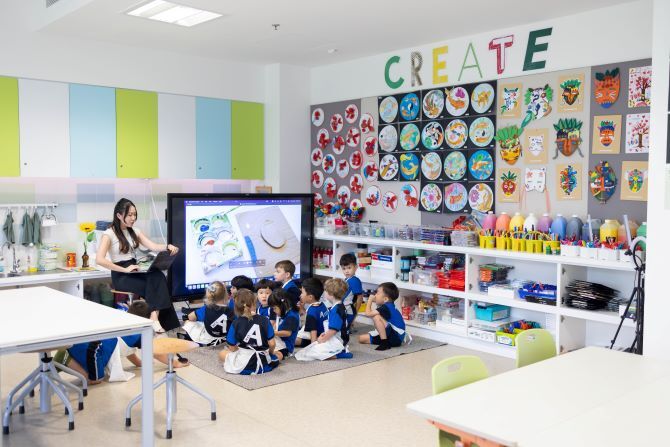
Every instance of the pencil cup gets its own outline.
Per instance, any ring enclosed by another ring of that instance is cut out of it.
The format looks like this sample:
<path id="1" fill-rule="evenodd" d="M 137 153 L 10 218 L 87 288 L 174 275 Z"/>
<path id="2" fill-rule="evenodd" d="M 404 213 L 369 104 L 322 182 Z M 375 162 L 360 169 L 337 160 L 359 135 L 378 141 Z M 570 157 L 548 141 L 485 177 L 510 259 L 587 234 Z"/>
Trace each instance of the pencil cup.
<path id="1" fill-rule="evenodd" d="M 548 241 L 542 241 L 542 253 L 547 254 L 547 249 L 549 249 L 549 253 L 553 253 L 560 249 L 560 242 L 558 241 L 550 240 Z"/>
<path id="2" fill-rule="evenodd" d="M 485 248 L 485 236 L 481 235 L 479 235 L 479 248 Z"/>
<path id="3" fill-rule="evenodd" d="M 541 253 L 542 245 L 542 241 L 536 240 L 527 240 L 526 243 L 526 252 L 529 253 Z"/>
<path id="4" fill-rule="evenodd" d="M 513 237 L 512 242 L 512 246 L 511 244 L 512 251 L 519 252 L 525 251 L 526 245 L 526 240 L 524 239 L 514 239 Z"/>
<path id="5" fill-rule="evenodd" d="M 494 249 L 495 247 L 495 236 L 483 236 L 484 244 L 484 248 L 490 249 Z"/>
<path id="6" fill-rule="evenodd" d="M 506 250 L 510 248 L 511 243 L 508 244 L 508 242 L 509 238 L 502 236 L 497 236 L 499 237 L 495 237 L 496 247 L 497 250 Z"/>

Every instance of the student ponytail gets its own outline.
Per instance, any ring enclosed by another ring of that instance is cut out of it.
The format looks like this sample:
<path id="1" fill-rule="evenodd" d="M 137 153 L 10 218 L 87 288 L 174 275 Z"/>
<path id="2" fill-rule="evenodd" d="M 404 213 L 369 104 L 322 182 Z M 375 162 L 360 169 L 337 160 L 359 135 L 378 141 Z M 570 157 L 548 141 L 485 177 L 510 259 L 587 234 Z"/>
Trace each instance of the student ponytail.
<path id="1" fill-rule="evenodd" d="M 217 306 L 227 300 L 228 294 L 226 288 L 222 282 L 218 281 L 214 281 L 208 285 L 205 295 L 205 302 L 206 306 L 211 307 Z"/>
<path id="2" fill-rule="evenodd" d="M 275 289 L 272 293 L 268 301 L 269 307 L 279 307 L 280 311 L 280 317 L 284 317 L 290 310 L 298 311 L 298 307 L 294 303 L 290 294 L 284 289 Z"/>

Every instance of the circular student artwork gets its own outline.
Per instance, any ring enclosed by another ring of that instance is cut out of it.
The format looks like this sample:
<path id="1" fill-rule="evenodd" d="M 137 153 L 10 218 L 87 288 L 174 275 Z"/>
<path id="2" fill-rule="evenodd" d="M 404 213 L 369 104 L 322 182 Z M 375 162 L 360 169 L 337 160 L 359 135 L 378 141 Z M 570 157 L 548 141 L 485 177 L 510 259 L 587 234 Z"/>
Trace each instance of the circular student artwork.
<path id="1" fill-rule="evenodd" d="M 348 123 L 352 124 L 358 120 L 359 112 L 358 107 L 354 104 L 350 104 L 345 107 L 345 118 Z"/>
<path id="2" fill-rule="evenodd" d="M 447 209 L 452 212 L 456 212 L 461 211 L 465 207 L 468 202 L 468 194 L 466 189 L 464 185 L 460 183 L 452 183 L 445 186 L 444 198 L 444 202 Z"/>
<path id="3" fill-rule="evenodd" d="M 344 137 L 340 135 L 340 136 L 335 137 L 333 141 L 333 152 L 338 155 L 343 153 L 345 146 L 345 141 Z"/>
<path id="4" fill-rule="evenodd" d="M 391 154 L 386 154 L 381 160 L 379 166 L 379 174 L 383 180 L 393 180 L 398 173 L 399 167 L 398 161 L 395 155 Z"/>
<path id="5" fill-rule="evenodd" d="M 314 170 L 312 173 L 312 186 L 316 188 L 320 188 L 323 186 L 324 178 L 324 174 L 319 170 Z"/>
<path id="6" fill-rule="evenodd" d="M 323 158 L 322 167 L 323 169 L 326 174 L 331 174 L 335 169 L 335 162 L 336 162 L 335 158 L 332 154 L 328 154 Z"/>
<path id="7" fill-rule="evenodd" d="M 440 116 L 444 108 L 445 101 L 444 94 L 442 90 L 437 89 L 429 91 L 423 98 L 423 112 L 425 117 L 429 119 L 434 119 Z"/>
<path id="8" fill-rule="evenodd" d="M 413 185 L 409 184 L 404 184 L 401 189 L 401 194 L 402 200 L 406 207 L 410 207 L 417 208 L 419 200 L 418 199 L 418 194 L 417 190 Z"/>
<path id="9" fill-rule="evenodd" d="M 313 125 L 318 127 L 322 125 L 324 120 L 324 113 L 322 108 L 317 108 L 312 111 L 311 120 Z"/>
<path id="10" fill-rule="evenodd" d="M 331 177 L 329 177 L 325 179 L 323 188 L 326 196 L 329 198 L 334 198 L 336 197 L 337 189 L 336 181 Z"/>
<path id="11" fill-rule="evenodd" d="M 386 152 L 390 152 L 396 149 L 398 138 L 398 134 L 395 126 L 387 125 L 380 130 L 379 137 L 379 143 L 380 149 Z"/>
<path id="12" fill-rule="evenodd" d="M 349 186 L 351 190 L 353 193 L 358 194 L 362 191 L 363 184 L 363 180 L 361 175 L 359 174 L 356 174 L 352 175 L 349 181 Z"/>
<path id="13" fill-rule="evenodd" d="M 420 133 L 419 129 L 416 124 L 411 123 L 404 126 L 403 127 L 400 134 L 400 145 L 402 149 L 407 151 L 415 149 L 418 144 L 420 140 Z"/>
<path id="14" fill-rule="evenodd" d="M 420 199 L 421 204 L 425 210 L 430 211 L 434 211 L 438 210 L 442 202 L 442 193 L 439 186 L 432 183 L 427 183 L 422 189 Z"/>
<path id="15" fill-rule="evenodd" d="M 402 153 L 399 158 L 400 158 L 400 171 L 401 175 L 404 180 L 412 181 L 417 179 L 419 172 L 419 160 L 416 154 L 412 153 Z"/>
<path id="16" fill-rule="evenodd" d="M 380 189 L 374 185 L 367 188 L 365 198 L 367 203 L 371 206 L 378 206 L 381 200 L 381 196 Z"/>
<path id="17" fill-rule="evenodd" d="M 312 165 L 316 166 L 320 166 L 323 160 L 323 151 L 319 148 L 314 148 L 311 153 L 311 161 Z"/>
<path id="18" fill-rule="evenodd" d="M 192 223 L 194 230 L 198 232 L 206 232 L 210 230 L 211 224 L 208 218 L 199 218 Z"/>
<path id="19" fill-rule="evenodd" d="M 348 203 L 351 195 L 351 193 L 348 186 L 343 185 L 338 189 L 337 194 L 337 199 L 339 204 L 345 207 Z"/>
<path id="20" fill-rule="evenodd" d="M 461 180 L 464 176 L 466 172 L 467 166 L 467 161 L 463 153 L 459 151 L 449 152 L 444 161 L 444 171 L 448 178 L 452 180 Z"/>
<path id="21" fill-rule="evenodd" d="M 379 113 L 380 119 L 387 123 L 395 122 L 398 112 L 398 103 L 394 96 L 388 96 L 382 100 L 379 106 Z"/>
<path id="22" fill-rule="evenodd" d="M 349 207 L 351 210 L 356 211 L 362 208 L 362 204 L 361 200 L 356 198 L 357 199 L 352 199 L 350 202 Z"/>
<path id="23" fill-rule="evenodd" d="M 398 199 L 395 193 L 391 192 L 392 191 L 387 191 L 384 195 L 382 199 L 382 206 L 384 210 L 389 213 L 393 213 L 397 209 L 398 203 Z"/>
<path id="24" fill-rule="evenodd" d="M 487 180 L 492 175 L 494 168 L 494 164 L 493 159 L 490 153 L 484 150 L 479 150 L 470 156 L 468 165 L 471 176 L 477 180 Z"/>
<path id="25" fill-rule="evenodd" d="M 378 177 L 378 169 L 377 165 L 375 161 L 369 161 L 364 165 L 363 170 L 363 174 L 367 182 L 372 182 L 377 181 Z"/>
<path id="26" fill-rule="evenodd" d="M 479 114 L 486 113 L 490 109 L 494 102 L 495 94 L 494 88 L 490 84 L 486 83 L 482 83 L 477 85 L 472 91 L 471 100 L 472 107 L 475 112 Z"/>
<path id="27" fill-rule="evenodd" d="M 316 207 L 320 207 L 322 204 L 323 206 L 323 199 L 321 194 L 317 192 L 318 193 L 314 193 L 314 206 Z"/>
<path id="28" fill-rule="evenodd" d="M 349 164 L 347 160 L 346 159 L 342 159 L 342 160 L 337 161 L 336 168 L 337 175 L 341 178 L 342 178 L 346 177 L 349 173 Z"/>
<path id="29" fill-rule="evenodd" d="M 442 164 L 440 156 L 436 153 L 426 153 L 423 157 L 421 164 L 421 170 L 424 177 L 429 180 L 436 180 L 440 175 L 442 168 Z"/>
<path id="30" fill-rule="evenodd" d="M 494 129 L 494 125 L 491 119 L 487 117 L 479 117 L 471 123 L 469 131 L 470 140 L 478 147 L 484 147 L 489 145 L 493 140 L 495 131 Z"/>
<path id="31" fill-rule="evenodd" d="M 330 126 L 331 130 L 335 133 L 339 133 L 342 129 L 344 125 L 344 122 L 341 114 L 334 114 L 331 118 L 330 122 Z"/>
<path id="32" fill-rule="evenodd" d="M 349 162 L 351 169 L 356 170 L 360 169 L 362 165 L 362 155 L 360 151 L 359 150 L 355 150 L 350 154 L 349 158 Z"/>
<path id="33" fill-rule="evenodd" d="M 428 149 L 432 150 L 437 149 L 441 146 L 444 141 L 444 133 L 441 123 L 433 121 L 428 123 L 422 130 L 421 138 L 424 146 Z"/>
<path id="34" fill-rule="evenodd" d="M 482 183 L 476 183 L 470 190 L 468 197 L 469 204 L 472 209 L 485 213 L 490 210 L 493 206 L 494 195 L 492 190 L 489 185 Z"/>
<path id="35" fill-rule="evenodd" d="M 374 120 L 371 114 L 367 113 L 366 113 L 361 116 L 361 118 L 359 122 L 359 127 L 362 133 L 367 133 L 374 132 Z"/>
<path id="36" fill-rule="evenodd" d="M 364 144 L 364 150 L 366 155 L 371 157 L 375 155 L 377 152 L 377 137 L 375 136 L 370 136 L 365 139 Z"/>
<path id="37" fill-rule="evenodd" d="M 349 147 L 357 147 L 360 143 L 360 138 L 361 134 L 360 130 L 356 127 L 351 127 L 348 131 L 347 133 L 346 142 Z"/>
<path id="38" fill-rule="evenodd" d="M 448 146 L 454 149 L 458 149 L 464 146 L 468 136 L 468 129 L 466 123 L 462 120 L 456 119 L 451 121 L 446 125 L 445 136 L 446 141 Z"/>
<path id="39" fill-rule="evenodd" d="M 407 93 L 402 99 L 400 105 L 400 115 L 403 120 L 407 121 L 411 121 L 416 119 L 418 115 L 420 109 L 418 96 L 414 93 Z"/>
<path id="40" fill-rule="evenodd" d="M 461 116 L 467 111 L 469 104 L 470 99 L 467 91 L 465 88 L 458 86 L 460 87 L 454 87 L 450 89 L 446 89 L 446 108 L 449 113 L 453 116 Z"/>
<path id="41" fill-rule="evenodd" d="M 317 134 L 317 143 L 320 149 L 325 149 L 326 147 L 330 142 L 329 134 L 327 130 L 328 129 L 320 129 Z"/>

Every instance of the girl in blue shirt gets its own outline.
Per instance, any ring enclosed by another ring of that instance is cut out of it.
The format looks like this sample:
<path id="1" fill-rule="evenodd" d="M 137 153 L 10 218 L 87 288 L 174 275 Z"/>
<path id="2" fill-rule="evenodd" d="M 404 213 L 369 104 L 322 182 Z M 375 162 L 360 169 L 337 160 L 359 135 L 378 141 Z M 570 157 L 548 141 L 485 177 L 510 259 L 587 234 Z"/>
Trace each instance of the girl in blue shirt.
<path id="1" fill-rule="evenodd" d="M 298 308 L 293 302 L 292 296 L 284 289 L 276 289 L 270 297 L 268 304 L 277 316 L 276 327 L 276 347 L 274 353 L 280 361 L 286 358 L 293 353 L 295 346 L 296 339 L 300 325 L 300 317 L 298 312 Z"/>

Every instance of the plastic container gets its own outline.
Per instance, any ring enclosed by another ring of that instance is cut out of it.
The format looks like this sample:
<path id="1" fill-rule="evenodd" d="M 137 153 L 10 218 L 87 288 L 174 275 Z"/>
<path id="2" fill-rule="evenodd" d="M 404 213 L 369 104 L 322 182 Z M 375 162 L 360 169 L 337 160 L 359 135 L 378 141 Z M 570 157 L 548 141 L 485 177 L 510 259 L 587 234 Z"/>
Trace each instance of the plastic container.
<path id="1" fill-rule="evenodd" d="M 520 252 L 525 251 L 526 247 L 526 240 L 524 239 L 512 238 L 511 241 L 511 250 L 516 252 Z"/>
<path id="2" fill-rule="evenodd" d="M 614 242 L 617 240 L 619 228 L 619 222 L 613 219 L 606 219 L 604 224 L 600 227 L 600 240 L 604 242 Z"/>
<path id="3" fill-rule="evenodd" d="M 507 237 L 499 236 L 495 238 L 496 240 L 496 249 L 499 250 L 510 250 L 511 248 L 511 238 Z"/>
<path id="4" fill-rule="evenodd" d="M 476 319 L 481 320 L 490 321 L 494 321 L 504 319 L 510 316 L 510 306 L 499 305 L 497 304 L 489 305 L 481 303 L 476 303 L 474 306 Z"/>
<path id="5" fill-rule="evenodd" d="M 426 269 L 418 267 L 414 267 L 412 270 L 412 283 L 417 284 L 431 286 L 437 286 L 437 274 L 438 270 L 432 269 Z"/>
<path id="6" fill-rule="evenodd" d="M 396 230 L 397 226 L 392 224 L 385 224 L 384 227 L 385 238 L 388 239 L 395 239 L 396 237 Z"/>
<path id="7" fill-rule="evenodd" d="M 567 223 L 567 221 L 561 214 L 557 214 L 555 219 L 552 222 L 550 229 L 552 234 L 557 234 L 559 239 L 565 239 Z"/>
<path id="8" fill-rule="evenodd" d="M 497 218 L 495 214 L 491 211 L 490 210 L 484 219 L 482 224 L 482 228 L 485 230 L 492 230 L 496 229 Z"/>
<path id="9" fill-rule="evenodd" d="M 646 238 L 647 234 L 647 224 L 646 222 L 642 222 L 642 226 L 641 224 L 637 231 L 637 236 L 641 236 Z M 646 249 L 646 243 L 644 242 L 640 242 L 639 246 L 644 250 Z"/>
<path id="10" fill-rule="evenodd" d="M 628 243 L 625 225 L 621 224 L 619 227 L 617 241 L 619 243 Z M 631 242 L 637 235 L 639 226 L 636 221 L 632 220 L 628 220 L 630 232 Z"/>
<path id="11" fill-rule="evenodd" d="M 516 212 L 514 216 L 510 221 L 509 228 L 510 231 L 519 231 L 523 229 L 525 220 L 524 216 L 522 215 L 518 212 Z"/>
<path id="12" fill-rule="evenodd" d="M 356 236 L 360 235 L 359 232 L 359 223 L 351 222 L 349 222 L 348 225 L 348 235 L 352 236 Z"/>
<path id="13" fill-rule="evenodd" d="M 586 247 L 581 246 L 583 247 L 579 247 L 579 255 L 581 258 L 590 259 L 597 259 L 598 257 L 598 248 Z"/>
<path id="14" fill-rule="evenodd" d="M 582 247 L 564 244 L 561 244 L 560 248 L 560 252 L 561 256 L 570 257 L 579 257 L 580 253 L 580 248 Z"/>
<path id="15" fill-rule="evenodd" d="M 619 261 L 619 254 L 620 250 L 607 248 L 598 248 L 597 259 L 605 261 Z"/>
<path id="16" fill-rule="evenodd" d="M 551 225 L 553 221 L 549 214 L 548 213 L 544 213 L 540 219 L 539 218 L 538 223 L 536 229 L 541 232 L 546 233 L 550 232 Z"/>
<path id="17" fill-rule="evenodd" d="M 510 217 L 506 212 L 502 212 L 500 216 L 497 217 L 496 222 L 495 229 L 498 231 L 507 231 L 509 230 L 511 218 Z"/>
<path id="18" fill-rule="evenodd" d="M 541 254 L 542 252 L 542 241 L 540 240 L 526 240 L 525 246 L 527 254 L 528 253 L 535 254 Z"/>
<path id="19" fill-rule="evenodd" d="M 572 238 L 581 239 L 583 223 L 581 219 L 574 213 L 571 218 L 567 221 L 566 232 L 565 238 Z"/>
<path id="20" fill-rule="evenodd" d="M 524 221 L 523 228 L 524 231 L 528 232 L 537 230 L 539 222 L 538 218 L 531 212 L 525 219 Z"/>
<path id="21" fill-rule="evenodd" d="M 600 228 L 602 224 L 601 219 L 591 219 L 591 228 L 589 230 L 589 224 L 588 220 L 583 223 L 582 230 L 582 237 L 581 235 L 582 240 L 588 241 L 593 240 L 589 236 L 589 231 L 591 230 L 592 232 L 593 239 L 599 238 Z"/>

